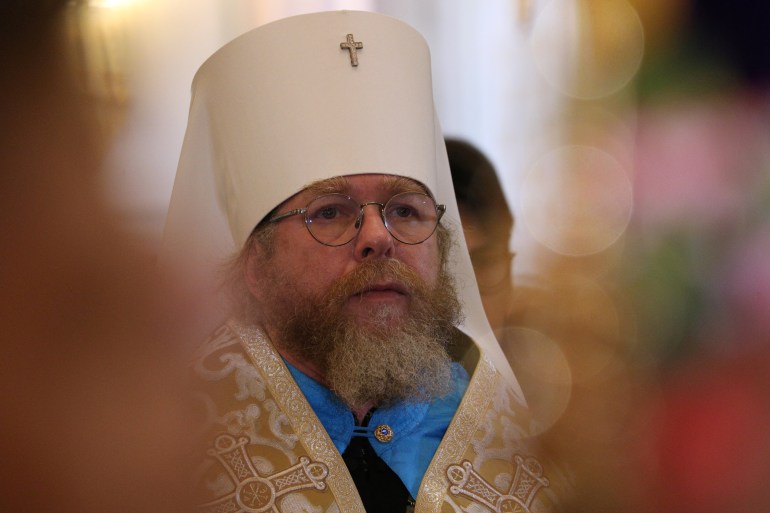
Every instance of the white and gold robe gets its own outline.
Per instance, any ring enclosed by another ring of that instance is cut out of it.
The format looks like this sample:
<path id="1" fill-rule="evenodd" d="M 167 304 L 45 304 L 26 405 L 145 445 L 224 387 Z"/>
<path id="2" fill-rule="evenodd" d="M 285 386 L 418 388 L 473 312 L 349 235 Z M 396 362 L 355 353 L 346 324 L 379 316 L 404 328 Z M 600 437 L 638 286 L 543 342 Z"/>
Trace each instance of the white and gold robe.
<path id="1" fill-rule="evenodd" d="M 205 387 L 200 397 L 206 413 L 210 446 L 201 477 L 211 498 L 203 506 L 203 510 L 212 513 L 239 512 L 300 513 L 364 512 L 364 508 L 343 460 L 282 360 L 262 330 L 230 322 L 218 329 L 207 342 L 194 370 Z M 487 358 L 472 343 L 460 362 L 469 369 L 471 379 L 465 394 L 421 483 L 415 506 L 417 513 L 461 512 L 534 513 L 555 511 L 558 483 L 535 457 L 528 433 L 530 420 L 526 408 Z"/>

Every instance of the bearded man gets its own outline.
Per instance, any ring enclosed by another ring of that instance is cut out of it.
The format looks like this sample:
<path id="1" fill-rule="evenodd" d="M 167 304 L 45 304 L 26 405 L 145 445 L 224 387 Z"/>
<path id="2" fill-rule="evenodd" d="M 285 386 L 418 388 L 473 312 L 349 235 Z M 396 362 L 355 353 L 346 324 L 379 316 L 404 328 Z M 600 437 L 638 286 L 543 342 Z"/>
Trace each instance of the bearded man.
<path id="1" fill-rule="evenodd" d="M 206 387 L 201 399 L 211 443 L 201 476 L 210 495 L 203 508 L 211 512 L 376 511 L 545 511 L 554 500 L 555 487 L 531 452 L 525 404 L 515 379 L 485 320 L 459 224 L 442 136 L 433 108 L 429 53 L 422 37 L 400 21 L 373 13 L 347 11 L 297 16 L 262 26 L 232 41 L 207 60 L 195 76 L 189 122 L 169 213 L 161 263 L 169 268 L 182 262 L 208 277 L 227 252 L 226 281 L 234 301 L 209 317 L 229 316 L 205 344 L 195 369 Z"/>

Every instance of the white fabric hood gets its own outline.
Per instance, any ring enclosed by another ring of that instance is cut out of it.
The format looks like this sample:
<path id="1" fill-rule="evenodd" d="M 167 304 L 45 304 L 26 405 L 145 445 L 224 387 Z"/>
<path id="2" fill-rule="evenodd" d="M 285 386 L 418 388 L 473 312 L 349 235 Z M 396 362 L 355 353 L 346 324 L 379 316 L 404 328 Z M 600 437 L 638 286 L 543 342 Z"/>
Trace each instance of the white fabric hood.
<path id="1" fill-rule="evenodd" d="M 448 205 L 443 222 L 453 227 L 459 243 L 451 261 L 466 319 L 461 329 L 478 343 L 483 354 L 492 359 L 503 376 L 518 390 L 518 385 L 484 315 L 462 232 L 442 134 L 434 111 L 429 50 L 425 41 L 413 28 L 394 18 L 370 12 L 341 11 L 302 15 L 280 20 L 252 30 L 222 47 L 203 64 L 194 78 L 189 118 L 165 229 L 160 258 L 162 271 L 183 267 L 206 282 L 205 328 L 212 329 L 226 316 L 216 283 L 221 262 L 239 249 L 258 222 L 274 208 L 312 182 L 335 176 L 374 173 L 394 174 L 412 178 L 426 185 L 438 202 Z M 351 51 L 340 47 L 350 33 L 363 47 L 356 50 L 358 65 L 352 66 Z"/>

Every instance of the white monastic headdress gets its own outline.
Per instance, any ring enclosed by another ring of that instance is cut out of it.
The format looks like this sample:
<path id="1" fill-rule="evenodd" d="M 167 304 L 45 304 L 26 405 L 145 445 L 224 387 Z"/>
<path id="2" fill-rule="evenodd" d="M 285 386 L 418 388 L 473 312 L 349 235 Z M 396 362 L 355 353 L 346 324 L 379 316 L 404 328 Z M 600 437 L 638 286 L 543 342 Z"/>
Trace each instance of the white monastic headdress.
<path id="1" fill-rule="evenodd" d="M 184 265 L 195 277 L 210 280 L 210 304 L 223 304 L 215 284 L 222 261 L 240 248 L 255 226 L 269 211 L 313 181 L 336 176 L 369 173 L 394 174 L 412 178 L 427 186 L 438 202 L 448 205 L 442 222 L 454 224 L 459 247 L 451 259 L 467 321 L 460 328 L 476 342 L 482 351 L 517 389 L 515 378 L 486 320 L 462 232 L 442 134 L 434 111 L 429 50 L 423 38 L 411 27 L 394 18 L 370 12 L 339 11 L 295 16 L 259 27 L 226 44 L 203 64 L 194 78 L 189 119 L 168 215 L 160 261 L 162 270 Z M 212 330 L 225 314 L 221 306 L 211 311 L 206 327 Z"/>

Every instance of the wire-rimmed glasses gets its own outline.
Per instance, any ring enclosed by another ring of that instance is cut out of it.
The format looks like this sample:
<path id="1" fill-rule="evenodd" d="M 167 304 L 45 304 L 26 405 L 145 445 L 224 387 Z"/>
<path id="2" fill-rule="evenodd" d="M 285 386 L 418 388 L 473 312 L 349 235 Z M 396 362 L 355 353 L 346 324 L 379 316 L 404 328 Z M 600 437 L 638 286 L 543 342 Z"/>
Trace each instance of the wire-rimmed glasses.
<path id="1" fill-rule="evenodd" d="M 303 214 L 306 227 L 313 238 L 322 244 L 329 246 L 340 246 L 348 243 L 356 236 L 362 224 L 364 213 L 364 207 L 371 205 L 378 206 L 383 223 L 390 234 L 397 240 L 406 244 L 413 245 L 422 243 L 432 235 L 446 209 L 445 205 L 437 205 L 431 197 L 425 194 L 413 192 L 395 194 L 387 203 L 372 202 L 360 203 L 346 195 L 338 193 L 327 194 L 315 198 L 305 207 L 292 210 L 271 218 L 268 222 L 276 222 L 291 216 Z"/>

